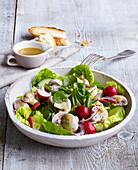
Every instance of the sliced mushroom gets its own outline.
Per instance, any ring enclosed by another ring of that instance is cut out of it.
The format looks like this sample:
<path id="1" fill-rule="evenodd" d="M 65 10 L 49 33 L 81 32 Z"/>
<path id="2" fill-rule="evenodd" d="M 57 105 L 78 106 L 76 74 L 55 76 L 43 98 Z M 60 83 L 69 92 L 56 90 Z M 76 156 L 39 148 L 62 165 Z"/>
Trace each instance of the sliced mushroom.
<path id="1" fill-rule="evenodd" d="M 27 92 L 23 97 L 23 101 L 32 105 L 36 104 L 37 103 L 39 102 L 35 99 L 35 94 L 32 92 Z"/>
<path id="2" fill-rule="evenodd" d="M 92 96 L 96 96 L 98 91 L 98 89 L 96 85 L 91 86 L 87 87 L 88 91 L 90 92 Z"/>
<path id="3" fill-rule="evenodd" d="M 62 86 L 62 84 L 63 84 L 61 80 L 57 79 L 53 79 L 47 84 L 50 86 L 56 85 L 57 86 Z"/>
<path id="4" fill-rule="evenodd" d="M 65 113 L 68 113 L 71 109 L 71 101 L 67 98 L 64 102 L 60 104 L 61 103 L 54 103 L 54 107 L 55 107 L 61 110 L 64 110 Z"/>
<path id="5" fill-rule="evenodd" d="M 118 102 L 118 104 L 125 106 L 128 104 L 128 100 L 126 99 L 127 98 L 121 95 L 116 95 L 112 97 L 115 98 Z"/>
<path id="6" fill-rule="evenodd" d="M 73 114 L 67 113 L 69 114 L 65 114 L 61 119 L 61 124 L 63 128 L 68 130 L 72 132 L 76 132 L 78 129 L 78 124 L 79 120 L 77 116 L 71 115 Z"/>
<path id="7" fill-rule="evenodd" d="M 96 106 L 94 107 L 92 107 L 91 112 L 91 116 L 93 116 L 92 121 L 93 122 L 100 123 L 98 122 L 103 122 L 105 118 L 106 119 L 108 117 L 108 113 L 106 109 L 103 108 L 105 107 Z"/>
<path id="8" fill-rule="evenodd" d="M 85 84 L 85 86 L 89 86 L 89 81 L 86 79 L 85 79 L 83 75 L 79 77 L 76 79 L 80 82 Z"/>
<path id="9" fill-rule="evenodd" d="M 54 106 L 53 96 L 50 96 L 47 101 L 47 102 L 50 106 Z"/>
<path id="10" fill-rule="evenodd" d="M 58 91 L 59 87 L 61 87 L 63 83 L 62 82 L 62 81 L 58 79 L 55 79 L 51 80 L 48 84 L 52 89 L 54 91 Z"/>
<path id="11" fill-rule="evenodd" d="M 61 118 L 66 114 L 68 113 L 66 113 L 61 111 L 57 113 L 53 116 L 52 121 L 54 123 L 58 126 L 61 126 Z"/>
<path id="12" fill-rule="evenodd" d="M 18 110 L 21 106 L 26 105 L 24 106 L 29 107 L 29 105 L 21 100 L 19 99 L 15 101 L 13 105 L 14 105 L 15 110 Z"/>

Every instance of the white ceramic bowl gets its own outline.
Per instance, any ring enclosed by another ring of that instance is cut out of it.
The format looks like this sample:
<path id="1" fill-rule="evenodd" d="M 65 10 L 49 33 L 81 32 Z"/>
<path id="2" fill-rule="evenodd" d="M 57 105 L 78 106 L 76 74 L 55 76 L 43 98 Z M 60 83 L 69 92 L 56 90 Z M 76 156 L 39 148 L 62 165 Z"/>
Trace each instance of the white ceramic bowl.
<path id="1" fill-rule="evenodd" d="M 133 115 L 135 111 L 136 105 L 135 99 L 130 89 L 125 85 L 117 79 L 105 73 L 93 70 L 94 78 L 95 76 L 95 81 L 99 81 L 100 83 L 104 85 L 107 81 L 112 81 L 112 80 L 116 82 L 123 88 L 124 88 L 126 98 L 128 99 L 128 103 L 129 103 L 126 108 L 126 113 L 127 115 L 125 119 L 119 124 L 110 129 L 106 130 L 102 132 L 90 135 L 78 136 L 67 136 L 50 134 L 38 131 L 31 128 L 23 124 L 17 119 L 13 113 L 13 103 L 16 99 L 17 96 L 23 95 L 27 92 L 30 91 L 31 87 L 32 81 L 37 73 L 37 72 L 41 70 L 39 68 L 38 71 L 32 73 L 24 77 L 12 84 L 8 90 L 7 91 L 5 97 L 6 106 L 10 117 L 13 123 L 17 128 L 20 131 L 25 135 L 32 139 L 45 144 L 61 147 L 71 148 L 84 147 L 92 145 L 100 142 L 112 136 L 118 132 L 129 122 Z M 52 68 L 50 70 L 61 75 L 66 75 L 71 68 Z"/>

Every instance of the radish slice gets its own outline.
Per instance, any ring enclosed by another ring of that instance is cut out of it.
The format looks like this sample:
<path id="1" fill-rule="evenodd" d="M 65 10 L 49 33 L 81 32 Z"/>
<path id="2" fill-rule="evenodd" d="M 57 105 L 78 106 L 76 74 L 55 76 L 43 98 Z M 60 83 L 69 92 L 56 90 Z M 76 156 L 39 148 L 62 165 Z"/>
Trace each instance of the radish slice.
<path id="1" fill-rule="evenodd" d="M 41 98 L 45 99 L 50 97 L 51 96 L 51 92 L 47 92 L 43 89 L 45 88 L 40 88 L 42 89 L 38 89 L 37 92 L 38 96 Z"/>

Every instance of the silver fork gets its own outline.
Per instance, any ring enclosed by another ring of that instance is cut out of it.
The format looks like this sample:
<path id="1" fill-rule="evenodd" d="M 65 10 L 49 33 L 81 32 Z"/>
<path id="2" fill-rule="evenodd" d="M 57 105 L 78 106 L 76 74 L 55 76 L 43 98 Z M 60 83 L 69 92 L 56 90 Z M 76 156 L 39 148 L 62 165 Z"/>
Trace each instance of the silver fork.
<path id="1" fill-rule="evenodd" d="M 95 54 L 91 54 L 86 57 L 82 62 L 81 65 L 88 65 L 90 67 L 97 63 L 98 61 L 102 60 L 107 61 L 108 60 L 112 60 L 120 58 L 128 57 L 134 55 L 136 52 L 132 50 L 126 50 L 124 51 L 120 53 L 119 53 L 115 56 L 107 58 L 106 57 Z"/>

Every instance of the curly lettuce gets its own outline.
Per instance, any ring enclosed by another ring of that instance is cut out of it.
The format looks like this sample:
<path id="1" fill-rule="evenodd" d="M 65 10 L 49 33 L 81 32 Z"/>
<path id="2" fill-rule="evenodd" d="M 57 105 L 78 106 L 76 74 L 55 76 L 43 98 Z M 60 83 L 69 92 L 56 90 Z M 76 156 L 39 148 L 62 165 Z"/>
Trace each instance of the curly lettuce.
<path id="1" fill-rule="evenodd" d="M 18 120 L 24 124 L 30 127 L 30 124 L 28 120 L 27 120 L 31 114 L 32 111 L 30 107 L 27 107 L 23 105 L 24 106 L 22 106 L 16 111 L 16 115 L 15 115 Z"/>

